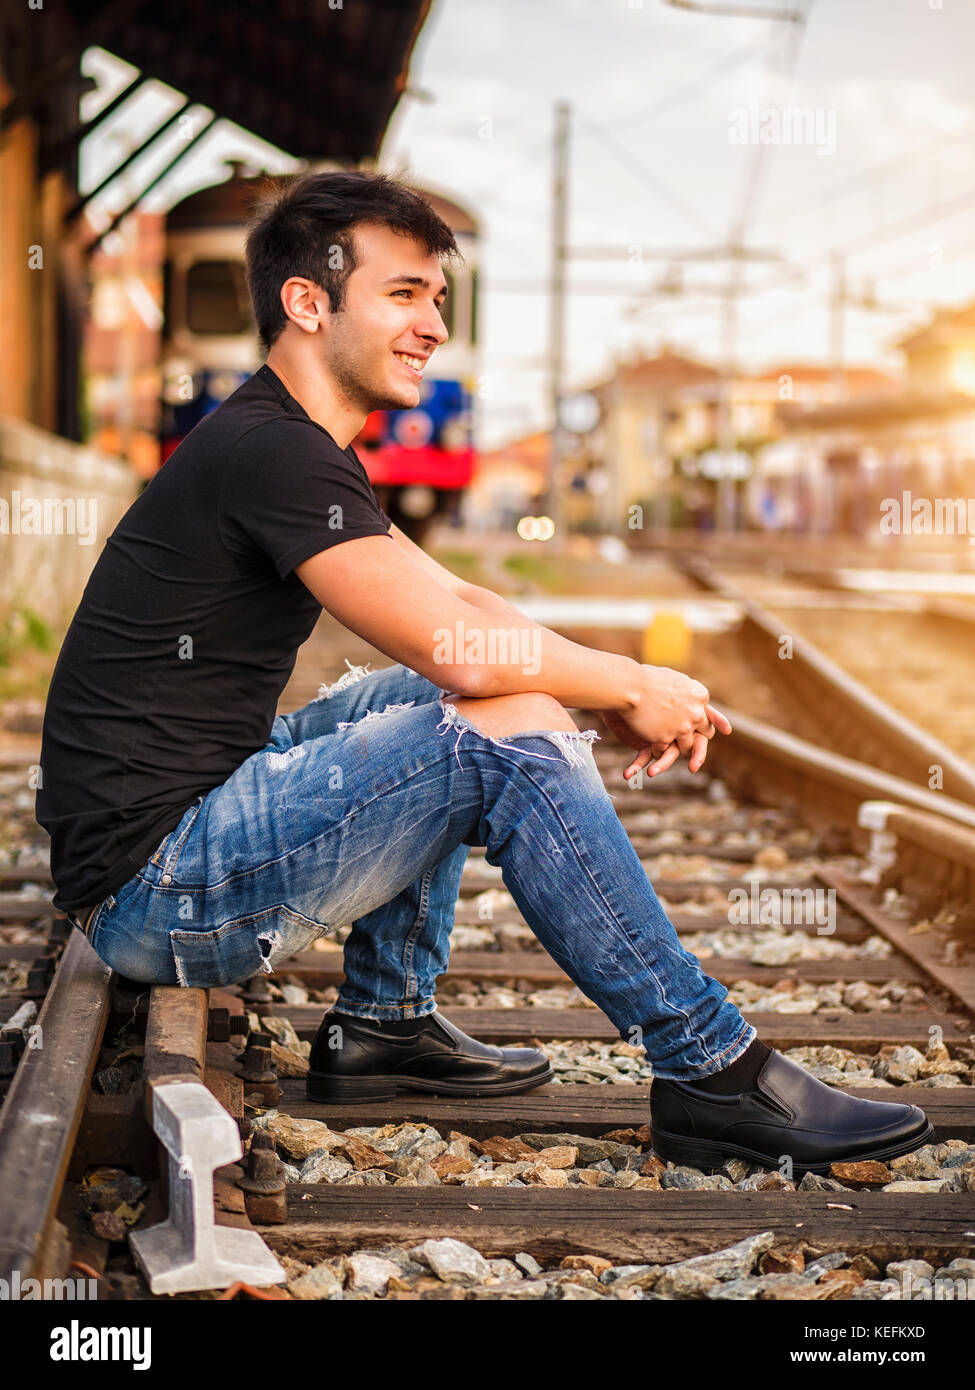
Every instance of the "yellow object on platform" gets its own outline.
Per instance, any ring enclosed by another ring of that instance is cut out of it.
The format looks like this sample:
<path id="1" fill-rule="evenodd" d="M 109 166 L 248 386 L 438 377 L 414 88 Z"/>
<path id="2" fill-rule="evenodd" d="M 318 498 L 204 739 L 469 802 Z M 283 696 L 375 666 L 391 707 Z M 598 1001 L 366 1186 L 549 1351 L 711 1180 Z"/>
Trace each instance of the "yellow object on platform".
<path id="1" fill-rule="evenodd" d="M 691 652 L 692 635 L 689 627 L 682 614 L 670 612 L 657 612 L 649 626 L 643 631 L 641 660 L 647 664 L 671 667 L 681 669 L 687 664 Z"/>

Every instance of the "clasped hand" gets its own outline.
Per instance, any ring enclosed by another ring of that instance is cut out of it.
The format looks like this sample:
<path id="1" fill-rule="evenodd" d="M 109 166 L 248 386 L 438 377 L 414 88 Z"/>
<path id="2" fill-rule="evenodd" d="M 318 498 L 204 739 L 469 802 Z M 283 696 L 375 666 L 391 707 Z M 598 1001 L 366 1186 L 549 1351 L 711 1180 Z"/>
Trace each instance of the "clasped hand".
<path id="1" fill-rule="evenodd" d="M 624 778 L 628 778 L 644 767 L 651 778 L 668 769 L 680 756 L 687 756 L 690 772 L 697 772 L 705 761 L 709 742 L 717 731 L 728 736 L 733 729 L 726 716 L 709 703 L 709 692 L 700 682 L 668 668 L 643 665 L 645 691 L 639 705 L 625 713 L 611 709 L 597 711 L 609 732 L 627 746 L 637 750 L 637 755 L 623 771 Z"/>

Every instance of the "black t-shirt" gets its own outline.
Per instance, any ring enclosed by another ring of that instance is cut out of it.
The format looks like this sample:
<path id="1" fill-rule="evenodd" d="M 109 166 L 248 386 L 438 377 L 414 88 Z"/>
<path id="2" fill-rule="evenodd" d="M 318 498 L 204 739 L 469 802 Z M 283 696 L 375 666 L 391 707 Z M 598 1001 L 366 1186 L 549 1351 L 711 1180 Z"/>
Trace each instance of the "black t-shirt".
<path id="1" fill-rule="evenodd" d="M 243 761 L 266 745 L 279 700 L 299 652 L 321 613 L 321 605 L 293 572 L 296 565 L 324 549 L 357 537 L 388 534 L 390 524 L 352 447 L 342 450 L 265 365 L 190 433 L 124 515 L 104 545 L 64 640 L 48 692 L 42 733 L 41 776 L 35 806 L 37 819 L 50 835 L 55 908 L 69 911 L 103 899 L 139 871 L 197 797 L 224 783 Z"/>

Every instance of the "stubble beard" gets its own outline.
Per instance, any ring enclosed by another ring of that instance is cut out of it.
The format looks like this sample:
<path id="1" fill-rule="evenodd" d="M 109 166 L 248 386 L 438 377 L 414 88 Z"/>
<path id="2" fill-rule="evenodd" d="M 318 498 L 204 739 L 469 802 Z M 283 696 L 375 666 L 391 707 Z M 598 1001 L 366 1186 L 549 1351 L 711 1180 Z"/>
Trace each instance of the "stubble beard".
<path id="1" fill-rule="evenodd" d="M 385 394 L 382 388 L 377 385 L 378 371 L 370 375 L 363 365 L 363 356 L 358 343 L 353 342 L 349 351 L 344 344 L 336 344 L 327 364 L 329 370 L 340 389 L 350 403 L 367 414 L 375 410 L 412 409 L 416 402 Z"/>

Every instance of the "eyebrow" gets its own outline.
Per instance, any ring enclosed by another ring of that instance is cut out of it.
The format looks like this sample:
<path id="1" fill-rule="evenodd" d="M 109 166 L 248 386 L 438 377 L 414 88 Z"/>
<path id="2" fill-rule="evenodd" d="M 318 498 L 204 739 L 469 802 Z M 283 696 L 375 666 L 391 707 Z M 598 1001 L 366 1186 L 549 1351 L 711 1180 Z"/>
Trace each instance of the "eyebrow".
<path id="1" fill-rule="evenodd" d="M 390 277 L 383 282 L 384 285 L 400 284 L 414 286 L 426 289 L 430 288 L 432 282 L 421 276 L 403 274 Z M 434 297 L 441 295 L 446 296 L 449 290 L 445 281 Z"/>

